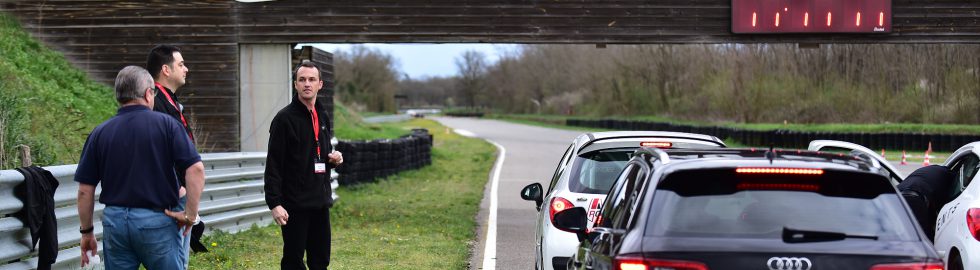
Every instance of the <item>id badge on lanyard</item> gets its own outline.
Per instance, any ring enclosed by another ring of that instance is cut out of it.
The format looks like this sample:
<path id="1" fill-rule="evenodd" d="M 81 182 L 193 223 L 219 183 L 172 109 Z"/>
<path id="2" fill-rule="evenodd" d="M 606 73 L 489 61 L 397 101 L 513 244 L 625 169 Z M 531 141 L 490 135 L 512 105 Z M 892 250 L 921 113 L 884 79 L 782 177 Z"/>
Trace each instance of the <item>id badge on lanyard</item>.
<path id="1" fill-rule="evenodd" d="M 326 169 L 326 163 L 322 159 L 320 151 L 319 136 L 320 135 L 319 130 L 320 128 L 318 116 L 315 110 L 311 110 L 312 121 L 314 134 L 314 145 L 316 148 L 316 153 L 317 155 L 314 161 L 314 174 L 325 174 L 327 170 Z"/>
<path id="2" fill-rule="evenodd" d="M 326 163 L 318 160 L 314 162 L 314 173 L 317 174 L 322 174 L 326 173 Z"/>

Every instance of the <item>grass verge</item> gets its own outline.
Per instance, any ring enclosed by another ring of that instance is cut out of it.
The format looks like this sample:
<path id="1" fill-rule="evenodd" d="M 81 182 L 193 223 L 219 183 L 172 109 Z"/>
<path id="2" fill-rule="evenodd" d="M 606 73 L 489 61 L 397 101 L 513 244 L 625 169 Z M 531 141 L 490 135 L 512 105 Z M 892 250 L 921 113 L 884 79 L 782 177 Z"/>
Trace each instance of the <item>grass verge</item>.
<path id="1" fill-rule="evenodd" d="M 363 122 L 361 114 L 355 113 L 339 102 L 334 102 L 335 107 L 334 122 L 334 131 L 337 138 L 348 140 L 392 139 L 409 133 L 411 126 L 394 124 L 379 123 L 375 124 Z"/>
<path id="2" fill-rule="evenodd" d="M 520 119 L 559 124 L 563 123 L 566 118 L 593 119 L 609 119 L 665 122 L 698 126 L 706 126 L 713 125 L 756 130 L 774 130 L 779 129 L 788 130 L 822 132 L 856 132 L 879 133 L 920 133 L 967 134 L 980 134 L 980 125 L 944 124 L 893 123 L 881 124 L 842 123 L 828 124 L 762 123 L 753 123 L 749 124 L 743 123 L 719 122 L 718 123 L 671 119 L 666 117 L 656 116 L 620 117 L 596 117 L 548 115 L 512 114 L 497 114 L 492 117 L 503 119 Z"/>
<path id="3" fill-rule="evenodd" d="M 545 116 L 540 118 L 524 115 L 493 115 L 492 118 L 514 123 L 552 128 L 588 132 L 615 131 L 606 129 L 570 126 L 559 124 L 563 122 L 565 118 L 560 116 Z M 906 161 L 911 164 L 914 163 L 921 163 L 925 160 L 925 155 L 924 151 L 906 151 Z M 930 164 L 941 164 L 952 152 L 932 152 L 930 155 Z M 886 160 L 899 162 L 902 158 L 902 151 L 885 151 Z M 725 142 L 728 147 L 738 148 L 745 147 L 750 147 L 763 148 L 767 146 L 757 146 L 747 145 L 728 138 Z"/>
<path id="4" fill-rule="evenodd" d="M 0 12 L 0 168 L 11 168 L 20 166 L 15 146 L 23 144 L 31 147 L 33 162 L 38 165 L 45 166 L 76 163 L 87 135 L 94 127 L 114 114 L 117 106 L 111 88 L 90 80 L 85 73 L 74 67 L 59 53 L 47 48 L 24 31 L 13 16 Z"/>
<path id="5" fill-rule="evenodd" d="M 407 122 L 388 124 L 395 128 L 427 128 L 434 134 L 433 164 L 419 170 L 403 172 L 375 183 L 338 188 L 339 200 L 331 210 L 332 236 L 331 269 L 466 269 L 470 245 L 474 241 L 476 224 L 474 218 L 478 210 L 484 187 L 494 160 L 495 148 L 482 140 L 462 137 L 453 133 L 435 132 L 446 128 L 431 120 L 415 119 Z M 279 228 L 275 225 L 257 226 L 237 234 L 215 233 L 201 239 L 212 252 L 192 255 L 190 269 L 278 269 L 281 252 L 281 237 Z"/>

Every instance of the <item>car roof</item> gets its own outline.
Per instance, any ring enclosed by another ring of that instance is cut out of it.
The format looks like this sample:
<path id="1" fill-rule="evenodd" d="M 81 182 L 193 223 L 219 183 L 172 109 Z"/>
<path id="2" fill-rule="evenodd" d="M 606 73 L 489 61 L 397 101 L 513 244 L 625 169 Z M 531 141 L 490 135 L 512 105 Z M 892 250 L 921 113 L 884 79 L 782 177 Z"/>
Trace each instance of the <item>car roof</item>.
<path id="1" fill-rule="evenodd" d="M 579 153 L 588 151 L 583 151 L 587 147 L 598 142 L 607 140 L 655 137 L 696 141 L 725 147 L 724 142 L 716 137 L 702 134 L 678 132 L 656 131 L 609 131 L 607 132 L 591 132 L 580 135 L 574 140 L 575 146 Z"/>
<path id="2" fill-rule="evenodd" d="M 663 151 L 668 154 L 670 161 L 659 169 L 665 174 L 681 170 L 710 169 L 718 169 L 744 167 L 776 167 L 813 168 L 872 173 L 879 173 L 868 162 L 855 156 L 835 153 L 789 149 L 772 149 L 774 154 L 771 160 L 765 154 L 770 151 L 751 148 L 708 148 L 706 149 L 667 149 Z M 654 153 L 649 148 L 643 148 L 636 153 Z"/>

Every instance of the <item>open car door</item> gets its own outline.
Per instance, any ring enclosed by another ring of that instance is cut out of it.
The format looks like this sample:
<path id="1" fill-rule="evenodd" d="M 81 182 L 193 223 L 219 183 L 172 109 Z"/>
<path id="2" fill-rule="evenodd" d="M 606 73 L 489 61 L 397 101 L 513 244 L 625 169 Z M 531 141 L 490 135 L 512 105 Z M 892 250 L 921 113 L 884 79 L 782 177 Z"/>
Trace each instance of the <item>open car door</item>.
<path id="1" fill-rule="evenodd" d="M 848 142 L 831 140 L 815 140 L 810 142 L 807 150 L 816 151 L 846 151 L 850 154 L 869 161 L 873 167 L 879 169 L 880 172 L 888 177 L 894 186 L 899 184 L 906 176 L 901 173 L 896 167 L 879 155 L 870 149 L 860 145 Z"/>

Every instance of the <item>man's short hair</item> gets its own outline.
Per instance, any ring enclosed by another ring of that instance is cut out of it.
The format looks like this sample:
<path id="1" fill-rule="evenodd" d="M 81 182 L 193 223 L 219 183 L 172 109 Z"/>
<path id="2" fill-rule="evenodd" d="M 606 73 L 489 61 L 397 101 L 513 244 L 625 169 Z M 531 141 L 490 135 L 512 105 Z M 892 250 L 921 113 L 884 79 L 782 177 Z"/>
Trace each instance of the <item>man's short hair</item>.
<path id="1" fill-rule="evenodd" d="M 115 93 L 116 99 L 119 104 L 124 104 L 129 102 L 138 98 L 143 98 L 147 88 L 152 88 L 155 93 L 154 81 L 146 69 L 136 66 L 127 66 L 118 73 L 115 80 Z"/>
<path id="2" fill-rule="evenodd" d="M 303 60 L 298 67 L 294 70 L 293 75 L 293 81 L 297 80 L 298 72 L 299 69 L 303 67 L 312 68 L 316 69 L 317 79 L 320 80 L 321 78 L 320 69 L 316 66 L 314 62 L 307 60 Z"/>
<path id="3" fill-rule="evenodd" d="M 181 51 L 178 47 L 171 45 L 158 45 L 150 50 L 147 59 L 146 69 L 151 74 L 154 79 L 158 79 L 161 71 L 162 71 L 162 65 L 172 66 L 175 60 L 173 54 Z"/>

